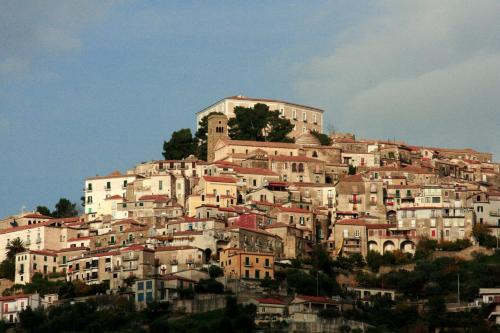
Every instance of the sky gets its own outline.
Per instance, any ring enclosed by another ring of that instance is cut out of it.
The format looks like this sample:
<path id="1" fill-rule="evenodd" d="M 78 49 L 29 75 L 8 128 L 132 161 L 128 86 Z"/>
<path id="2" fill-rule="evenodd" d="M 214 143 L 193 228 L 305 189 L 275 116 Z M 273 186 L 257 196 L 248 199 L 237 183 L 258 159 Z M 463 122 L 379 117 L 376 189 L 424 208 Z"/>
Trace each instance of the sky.
<path id="1" fill-rule="evenodd" d="M 410 144 L 462 148 L 467 147 L 494 153 L 496 162 L 500 153 L 500 2 L 495 0 L 446 1 L 169 1 L 97 0 L 75 1 L 58 0 L 36 1 L 0 0 L 0 169 L 2 176 L 0 191 L 0 217 L 44 205 L 52 209 L 59 198 L 64 197 L 79 203 L 85 178 L 118 170 L 124 171 L 140 162 L 161 158 L 162 144 L 177 129 L 196 126 L 194 113 L 224 97 L 239 94 L 253 97 L 276 98 L 325 109 L 325 128 L 355 133 L 357 137 L 402 140 Z"/>

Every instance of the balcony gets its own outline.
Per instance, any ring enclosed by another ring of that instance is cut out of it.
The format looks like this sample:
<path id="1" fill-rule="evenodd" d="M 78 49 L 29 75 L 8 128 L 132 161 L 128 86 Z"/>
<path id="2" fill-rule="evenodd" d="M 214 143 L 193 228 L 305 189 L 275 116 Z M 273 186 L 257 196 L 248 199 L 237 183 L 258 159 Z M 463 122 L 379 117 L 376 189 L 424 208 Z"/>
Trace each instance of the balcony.
<path id="1" fill-rule="evenodd" d="M 122 265 L 122 270 L 125 271 L 137 270 L 138 269 L 138 265 L 136 263 L 135 265 L 123 266 Z"/>
<path id="2" fill-rule="evenodd" d="M 105 191 L 111 191 L 111 187 L 104 186 Z"/>
<path id="3" fill-rule="evenodd" d="M 37 238 L 36 241 L 37 245 L 38 244 L 42 242 L 42 239 L 41 238 Z"/>
<path id="4" fill-rule="evenodd" d="M 361 204 L 361 199 L 357 199 L 355 200 L 351 198 L 349 199 L 349 203 L 354 204 L 354 203 L 357 204 Z"/>
<path id="5" fill-rule="evenodd" d="M 27 246 L 31 245 L 31 240 L 29 238 L 25 241 L 25 245 Z"/>
<path id="6" fill-rule="evenodd" d="M 124 261 L 135 261 L 139 259 L 139 256 L 138 255 L 134 253 L 135 254 L 131 255 L 123 256 L 122 259 Z"/>
<path id="7" fill-rule="evenodd" d="M 490 216 L 495 217 L 500 217 L 500 210 L 496 210 L 498 211 L 490 211 L 489 214 Z"/>

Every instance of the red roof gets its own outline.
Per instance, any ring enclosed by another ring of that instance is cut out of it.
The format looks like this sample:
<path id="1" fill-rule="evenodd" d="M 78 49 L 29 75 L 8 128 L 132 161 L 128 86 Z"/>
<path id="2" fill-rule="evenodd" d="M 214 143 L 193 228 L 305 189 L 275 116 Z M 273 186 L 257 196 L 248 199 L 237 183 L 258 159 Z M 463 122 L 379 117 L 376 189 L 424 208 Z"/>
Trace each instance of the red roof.
<path id="1" fill-rule="evenodd" d="M 205 176 L 202 178 L 206 181 L 210 182 L 229 183 L 235 183 L 237 182 L 235 178 L 231 177 L 217 176 Z"/>
<path id="2" fill-rule="evenodd" d="M 54 218 L 38 213 L 29 213 L 31 214 L 27 214 L 23 216 L 21 217 L 23 218 L 30 218 L 47 219 L 52 219 Z"/>
<path id="3" fill-rule="evenodd" d="M 156 248 L 155 251 L 158 252 L 171 251 L 175 251 L 191 249 L 198 249 L 192 246 L 185 245 L 183 246 L 161 246 Z"/>
<path id="4" fill-rule="evenodd" d="M 120 251 L 124 252 L 131 251 L 155 251 L 151 249 L 141 245 L 135 244 L 130 246 L 120 250 Z"/>
<path id="5" fill-rule="evenodd" d="M 281 207 L 276 207 L 280 210 L 284 212 L 295 213 L 312 214 L 312 212 L 306 209 L 294 207 L 287 207 L 279 206 Z"/>
<path id="6" fill-rule="evenodd" d="M 105 199 L 106 200 L 118 200 L 123 199 L 123 197 L 119 195 L 115 195 L 111 196 Z"/>
<path id="7" fill-rule="evenodd" d="M 0 297 L 0 301 L 9 301 L 16 300 L 22 298 L 27 298 L 32 296 L 35 294 L 19 294 L 15 295 L 5 296 Z"/>
<path id="8" fill-rule="evenodd" d="M 142 201 L 149 201 L 160 202 L 164 202 L 168 201 L 168 195 L 143 195 L 137 200 Z"/>
<path id="9" fill-rule="evenodd" d="M 363 177 L 359 174 L 354 174 L 356 175 L 347 175 L 343 177 L 342 177 L 340 181 L 347 182 L 362 182 L 364 181 Z"/>
<path id="10" fill-rule="evenodd" d="M 366 226 L 366 224 L 364 220 L 360 219 L 342 219 L 344 220 L 339 220 L 334 223 L 337 225 L 351 225 Z"/>
<path id="11" fill-rule="evenodd" d="M 286 305 L 286 304 L 283 300 L 275 298 L 260 298 L 255 300 L 259 303 L 268 304 L 282 305 Z"/>

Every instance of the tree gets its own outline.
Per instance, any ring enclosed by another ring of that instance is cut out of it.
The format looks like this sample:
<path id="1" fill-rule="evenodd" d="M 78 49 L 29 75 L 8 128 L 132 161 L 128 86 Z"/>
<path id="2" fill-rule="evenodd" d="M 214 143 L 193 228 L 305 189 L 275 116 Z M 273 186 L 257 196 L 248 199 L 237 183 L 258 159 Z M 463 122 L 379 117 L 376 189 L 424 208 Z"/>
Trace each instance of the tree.
<path id="1" fill-rule="evenodd" d="M 58 218 L 62 218 L 73 217 L 78 215 L 78 212 L 76 208 L 76 204 L 65 198 L 60 198 L 59 202 L 55 204 L 55 210 L 52 214 L 52 216 Z"/>
<path id="2" fill-rule="evenodd" d="M 26 251 L 26 249 L 22 240 L 18 237 L 8 243 L 6 247 L 7 253 L 7 258 L 11 260 L 13 260 L 17 253 L 20 253 Z"/>
<path id="3" fill-rule="evenodd" d="M 490 234 L 491 230 L 486 225 L 482 224 L 477 224 L 473 226 L 472 234 L 481 246 L 491 247 L 495 247 L 496 245 L 496 238 Z"/>
<path id="4" fill-rule="evenodd" d="M 6 259 L 0 263 L 0 278 L 10 279 L 8 280 L 14 281 L 15 275 L 15 264 L 14 259 Z"/>
<path id="5" fill-rule="evenodd" d="M 293 142 L 293 139 L 289 138 L 287 135 L 293 130 L 294 126 L 288 119 L 281 117 L 279 111 L 271 111 L 268 120 L 268 125 L 265 129 L 266 137 L 266 141 L 277 142 Z"/>
<path id="6" fill-rule="evenodd" d="M 313 135 L 320 141 L 321 145 L 325 146 L 329 146 L 333 143 L 332 142 L 331 138 L 327 135 L 319 132 L 315 130 L 311 131 L 312 136 Z"/>
<path id="7" fill-rule="evenodd" d="M 214 265 L 211 265 L 208 270 L 208 271 L 210 278 L 216 278 L 224 275 L 224 271 L 219 267 Z"/>
<path id="8" fill-rule="evenodd" d="M 45 206 L 37 206 L 36 208 L 36 212 L 37 212 L 43 215 L 47 216 L 51 216 L 51 211 Z"/>
<path id="9" fill-rule="evenodd" d="M 197 140 L 193 137 L 190 128 L 186 128 L 173 132 L 170 140 L 164 142 L 162 155 L 168 160 L 180 160 L 197 153 Z"/>
<path id="10" fill-rule="evenodd" d="M 293 126 L 290 121 L 281 117 L 278 111 L 270 111 L 268 105 L 257 103 L 253 108 L 237 107 L 234 108 L 235 117 L 229 119 L 228 124 L 230 129 L 229 134 L 232 139 L 241 140 L 261 141 L 284 142 L 292 142 L 292 140 L 286 136 L 293 130 Z"/>
<path id="11" fill-rule="evenodd" d="M 384 261 L 382 256 L 379 252 L 371 250 L 370 250 L 367 255 L 366 259 L 368 267 L 374 272 L 378 272 L 379 269 L 381 265 L 382 265 Z"/>

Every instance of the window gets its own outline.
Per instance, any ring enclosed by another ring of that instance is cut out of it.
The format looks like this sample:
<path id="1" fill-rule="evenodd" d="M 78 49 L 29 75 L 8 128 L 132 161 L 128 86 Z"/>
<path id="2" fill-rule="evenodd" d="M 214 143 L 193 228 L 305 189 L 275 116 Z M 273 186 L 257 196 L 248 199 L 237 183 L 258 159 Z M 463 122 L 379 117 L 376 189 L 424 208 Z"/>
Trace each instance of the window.
<path id="1" fill-rule="evenodd" d="M 255 279 L 260 279 L 260 270 L 255 270 Z"/>
<path id="2" fill-rule="evenodd" d="M 297 113 L 296 109 L 293 109 L 292 112 L 294 121 L 295 120 L 297 119 Z"/>
<path id="3" fill-rule="evenodd" d="M 307 113 L 305 112 L 303 112 L 303 121 L 306 122 L 307 122 Z"/>
<path id="4" fill-rule="evenodd" d="M 360 236 L 360 230 L 358 229 L 356 229 L 354 233 L 355 237 L 359 238 Z"/>
<path id="5" fill-rule="evenodd" d="M 138 293 L 137 296 L 137 301 L 139 302 L 143 302 L 144 300 L 144 293 Z"/>
<path id="6" fill-rule="evenodd" d="M 87 186 L 88 191 L 92 191 L 92 183 L 88 183 L 88 188 Z"/>
<path id="7" fill-rule="evenodd" d="M 107 182 L 106 185 L 106 189 L 111 189 L 111 182 Z"/>
<path id="8" fill-rule="evenodd" d="M 477 206 L 477 212 L 483 212 L 483 206 Z"/>
<path id="9" fill-rule="evenodd" d="M 159 190 L 163 190 L 163 182 L 161 179 L 159 182 Z"/>
<path id="10" fill-rule="evenodd" d="M 137 289 L 140 290 L 144 290 L 144 282 L 140 281 L 142 282 L 138 282 L 137 285 Z"/>
<path id="11" fill-rule="evenodd" d="M 250 277 L 249 270 L 245 270 L 245 278 L 249 278 Z"/>
<path id="12" fill-rule="evenodd" d="M 313 118 L 314 120 L 314 124 L 317 124 L 317 114 L 314 114 Z"/>
<path id="13" fill-rule="evenodd" d="M 153 301 L 153 297 L 152 292 L 147 292 L 146 295 L 146 302 L 151 302 Z"/>
<path id="14" fill-rule="evenodd" d="M 245 257 L 245 266 L 250 266 L 250 258 L 249 257 Z"/>
<path id="15" fill-rule="evenodd" d="M 92 204 L 92 196 L 88 196 L 87 198 L 87 202 L 88 204 Z"/>
<path id="16" fill-rule="evenodd" d="M 269 263 L 269 259 L 265 259 L 265 265 L 263 266 L 267 267 L 270 267 Z"/>

